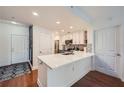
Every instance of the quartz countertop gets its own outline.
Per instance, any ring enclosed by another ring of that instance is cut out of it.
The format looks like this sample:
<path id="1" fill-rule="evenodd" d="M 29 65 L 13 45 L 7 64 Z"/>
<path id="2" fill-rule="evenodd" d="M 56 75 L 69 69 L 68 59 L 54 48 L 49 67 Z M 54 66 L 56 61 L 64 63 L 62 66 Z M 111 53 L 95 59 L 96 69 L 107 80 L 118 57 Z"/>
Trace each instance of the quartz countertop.
<path id="1" fill-rule="evenodd" d="M 75 62 L 82 59 L 93 56 L 95 54 L 93 53 L 87 53 L 79 51 L 77 52 L 78 51 L 74 52 L 74 55 L 68 55 L 56 54 L 52 54 L 48 55 L 38 56 L 39 61 L 40 59 L 41 64 L 42 62 L 48 66 L 49 68 L 54 69 L 65 65 L 69 64 L 73 62 Z"/>

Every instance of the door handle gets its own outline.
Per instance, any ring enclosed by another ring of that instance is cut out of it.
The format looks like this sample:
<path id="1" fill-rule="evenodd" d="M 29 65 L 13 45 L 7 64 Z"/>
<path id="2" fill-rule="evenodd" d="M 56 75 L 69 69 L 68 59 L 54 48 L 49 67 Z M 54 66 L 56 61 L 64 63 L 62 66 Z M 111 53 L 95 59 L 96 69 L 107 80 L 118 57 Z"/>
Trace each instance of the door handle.
<path id="1" fill-rule="evenodd" d="M 39 52 L 42 53 L 42 51 Z"/>
<path id="2" fill-rule="evenodd" d="M 121 54 L 117 53 L 117 56 L 121 56 Z"/>

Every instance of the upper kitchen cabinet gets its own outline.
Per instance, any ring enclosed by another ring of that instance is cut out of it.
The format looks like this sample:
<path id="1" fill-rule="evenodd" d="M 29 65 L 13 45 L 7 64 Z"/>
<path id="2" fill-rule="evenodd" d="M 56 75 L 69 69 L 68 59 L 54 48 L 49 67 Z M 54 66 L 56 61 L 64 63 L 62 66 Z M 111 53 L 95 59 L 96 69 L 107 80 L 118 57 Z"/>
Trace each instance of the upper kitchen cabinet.
<path id="1" fill-rule="evenodd" d="M 80 44 L 84 44 L 84 31 L 80 31 L 79 34 L 79 42 Z"/>
<path id="2" fill-rule="evenodd" d="M 76 31 L 78 32 L 74 32 L 68 33 L 62 36 L 61 37 L 62 44 L 65 45 L 65 40 L 71 40 L 72 39 L 73 40 L 73 44 L 85 44 L 86 42 L 84 41 L 87 41 L 87 33 L 84 32 L 86 31 Z"/>
<path id="3" fill-rule="evenodd" d="M 73 39 L 72 34 L 73 33 L 69 33 L 68 36 L 69 40 Z"/>
<path id="4" fill-rule="evenodd" d="M 65 36 L 64 34 L 61 38 L 62 44 L 63 45 L 65 45 Z"/>
<path id="5" fill-rule="evenodd" d="M 71 33 L 67 33 L 69 34 L 66 34 L 62 36 L 61 37 L 61 41 L 62 45 L 65 45 L 65 40 L 69 40 L 73 39 L 73 34 Z"/>
<path id="6" fill-rule="evenodd" d="M 73 35 L 73 44 L 79 44 L 79 32 L 74 32 Z"/>
<path id="7" fill-rule="evenodd" d="M 84 44 L 84 32 L 82 31 L 77 31 L 79 32 L 74 32 L 73 35 L 73 44 Z"/>
<path id="8" fill-rule="evenodd" d="M 72 33 L 67 33 L 65 36 L 65 40 L 69 40 L 72 39 Z"/>

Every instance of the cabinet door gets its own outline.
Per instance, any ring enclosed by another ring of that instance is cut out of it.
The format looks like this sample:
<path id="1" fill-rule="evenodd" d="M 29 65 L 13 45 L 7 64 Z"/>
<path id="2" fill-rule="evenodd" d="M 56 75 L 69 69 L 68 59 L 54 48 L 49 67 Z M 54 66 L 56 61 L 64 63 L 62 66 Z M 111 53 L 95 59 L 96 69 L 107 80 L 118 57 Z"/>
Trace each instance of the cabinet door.
<path id="1" fill-rule="evenodd" d="M 65 45 L 65 35 L 63 35 L 62 38 L 62 45 Z"/>
<path id="2" fill-rule="evenodd" d="M 53 70 L 49 69 L 48 68 L 47 79 L 48 79 L 47 82 L 48 85 L 46 86 L 53 87 L 64 87 L 71 86 L 75 79 L 74 76 L 75 78 L 74 73 L 74 64 L 72 63 L 73 64 L 69 64 L 58 68 Z"/>
<path id="3" fill-rule="evenodd" d="M 73 35 L 73 44 L 79 44 L 79 33 L 78 32 L 74 32 Z"/>
<path id="4" fill-rule="evenodd" d="M 75 34 L 75 38 L 76 44 L 79 44 L 79 32 L 76 32 Z"/>
<path id="5" fill-rule="evenodd" d="M 67 40 L 71 39 L 68 37 L 71 35 L 67 34 Z"/>
<path id="6" fill-rule="evenodd" d="M 82 31 L 80 32 L 79 33 L 79 42 L 80 44 L 84 44 L 84 32 Z"/>
<path id="7" fill-rule="evenodd" d="M 39 63 L 38 68 L 38 74 L 39 86 L 42 87 L 47 87 L 47 66 L 44 64 Z"/>
<path id="8" fill-rule="evenodd" d="M 68 39 L 71 40 L 72 38 L 72 33 L 69 33 L 68 35 Z"/>
<path id="9" fill-rule="evenodd" d="M 73 40 L 73 44 L 76 44 L 76 34 L 74 32 L 72 35 Z"/>
<path id="10" fill-rule="evenodd" d="M 68 40 L 68 35 L 66 34 L 65 36 L 65 40 Z"/>
<path id="11" fill-rule="evenodd" d="M 77 80 L 81 78 L 87 74 L 91 69 L 91 58 L 93 57 L 90 57 L 80 60 L 79 61 L 74 63 L 74 72 L 75 74 L 74 73 L 75 80 Z"/>
<path id="12" fill-rule="evenodd" d="M 27 42 L 26 38 L 27 40 L 26 36 L 16 35 L 12 35 L 12 64 L 17 63 L 23 62 L 27 61 L 27 53 L 28 55 L 27 50 L 28 52 L 27 48 L 28 44 L 27 46 Z"/>

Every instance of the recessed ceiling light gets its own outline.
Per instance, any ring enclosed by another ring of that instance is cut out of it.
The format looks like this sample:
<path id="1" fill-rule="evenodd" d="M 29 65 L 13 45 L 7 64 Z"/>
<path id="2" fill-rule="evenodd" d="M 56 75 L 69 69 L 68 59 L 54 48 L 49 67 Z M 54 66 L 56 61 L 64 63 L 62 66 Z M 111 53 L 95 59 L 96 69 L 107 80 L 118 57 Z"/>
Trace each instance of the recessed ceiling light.
<path id="1" fill-rule="evenodd" d="M 74 28 L 72 27 L 74 26 L 70 26 L 70 29 Z"/>
<path id="2" fill-rule="evenodd" d="M 14 21 L 11 21 L 12 24 L 18 24 Z"/>
<path id="3" fill-rule="evenodd" d="M 61 32 L 64 32 L 64 30 L 61 30 Z"/>
<path id="4" fill-rule="evenodd" d="M 35 12 L 33 12 L 31 13 L 35 16 L 38 16 L 39 14 Z"/>
<path id="5" fill-rule="evenodd" d="M 57 34 L 58 34 L 58 32 L 54 32 Z"/>
<path id="6" fill-rule="evenodd" d="M 60 24 L 60 21 L 57 21 L 56 24 Z"/>

